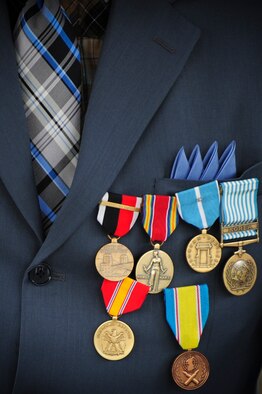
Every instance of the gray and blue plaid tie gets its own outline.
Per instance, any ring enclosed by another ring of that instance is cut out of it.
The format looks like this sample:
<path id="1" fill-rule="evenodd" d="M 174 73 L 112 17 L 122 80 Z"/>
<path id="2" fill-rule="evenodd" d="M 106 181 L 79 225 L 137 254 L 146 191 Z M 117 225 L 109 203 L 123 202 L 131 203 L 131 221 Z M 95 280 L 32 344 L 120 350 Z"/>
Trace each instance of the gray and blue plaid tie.
<path id="1" fill-rule="evenodd" d="M 27 123 L 28 125 L 33 166 L 43 223 L 44 232 L 47 233 L 71 187 L 77 164 L 80 140 L 81 78 L 80 54 L 77 46 L 77 42 L 73 28 L 58 0 L 29 0 L 21 12 L 14 33 L 18 66 Z"/>

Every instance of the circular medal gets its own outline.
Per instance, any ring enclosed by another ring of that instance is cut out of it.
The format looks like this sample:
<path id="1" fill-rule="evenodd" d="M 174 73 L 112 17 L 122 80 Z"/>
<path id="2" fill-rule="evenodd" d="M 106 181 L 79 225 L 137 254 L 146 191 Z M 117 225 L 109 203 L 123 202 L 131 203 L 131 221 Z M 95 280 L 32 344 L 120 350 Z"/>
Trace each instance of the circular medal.
<path id="1" fill-rule="evenodd" d="M 202 233 L 192 239 L 189 243 L 186 250 L 186 258 L 188 263 L 192 269 L 198 272 L 203 273 L 208 272 L 214 269 L 218 264 L 221 258 L 222 252 L 220 245 L 218 241 L 215 237 L 211 235 L 206 233 Z"/>
<path id="2" fill-rule="evenodd" d="M 161 292 L 165 288 L 169 285 L 172 280 L 174 273 L 174 266 L 172 261 L 168 254 L 161 250 L 156 246 L 154 250 L 145 253 L 139 260 L 136 267 L 136 280 L 151 287 L 149 293 L 154 294 Z"/>
<path id="3" fill-rule="evenodd" d="M 132 349 L 134 345 L 134 335 L 130 327 L 126 324 L 120 321 L 116 320 L 110 320 L 100 325 L 97 329 L 94 335 L 94 345 L 98 353 L 104 358 L 111 361 L 117 361 L 122 359 L 128 356 Z"/>
<path id="4" fill-rule="evenodd" d="M 117 242 L 117 239 L 113 238 L 111 243 L 104 245 L 98 252 L 96 256 L 95 262 L 97 270 L 102 277 L 109 280 L 114 281 L 119 281 L 129 276 L 129 275 L 133 269 L 134 263 L 134 259 L 132 254 L 129 249 L 125 246 Z"/>
<path id="5" fill-rule="evenodd" d="M 223 277 L 224 283 L 228 291 L 232 294 L 238 296 L 244 295 L 251 290 L 255 283 L 257 275 L 257 269 L 255 261 L 252 256 L 246 253 L 242 253 L 233 255 L 227 262 L 224 268 L 223 273 Z"/>
<path id="6" fill-rule="evenodd" d="M 210 370 L 208 361 L 204 355 L 199 352 L 195 351 L 187 351 L 178 356 L 175 360 L 172 366 L 172 374 L 173 378 L 177 385 L 183 389 L 188 390 L 193 390 L 197 389 L 203 385 L 208 379 Z"/>

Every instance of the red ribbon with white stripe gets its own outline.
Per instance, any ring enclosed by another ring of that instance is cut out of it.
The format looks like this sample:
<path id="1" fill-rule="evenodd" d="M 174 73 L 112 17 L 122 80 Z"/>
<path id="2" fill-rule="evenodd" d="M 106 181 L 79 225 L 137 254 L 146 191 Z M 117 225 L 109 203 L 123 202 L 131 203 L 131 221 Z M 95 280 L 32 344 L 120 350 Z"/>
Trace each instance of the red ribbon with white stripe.
<path id="1" fill-rule="evenodd" d="M 100 203 L 97 218 L 98 222 L 103 226 L 107 234 L 113 237 L 122 237 L 130 231 L 134 225 L 138 217 L 140 210 L 142 202 L 142 198 L 134 196 L 125 195 L 107 192 L 103 197 Z"/>

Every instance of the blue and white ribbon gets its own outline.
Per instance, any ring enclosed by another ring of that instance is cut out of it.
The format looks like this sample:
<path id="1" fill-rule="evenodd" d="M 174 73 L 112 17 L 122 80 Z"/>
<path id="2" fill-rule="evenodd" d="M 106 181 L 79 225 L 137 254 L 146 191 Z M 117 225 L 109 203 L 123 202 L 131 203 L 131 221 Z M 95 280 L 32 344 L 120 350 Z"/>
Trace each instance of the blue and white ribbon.
<path id="1" fill-rule="evenodd" d="M 226 182 L 221 183 L 222 191 L 221 209 L 220 220 L 223 226 L 234 226 L 256 222 L 258 218 L 257 195 L 259 183 L 257 178 L 243 180 Z M 257 236 L 257 230 L 250 229 L 250 230 L 230 232 L 223 234 L 223 241 Z"/>
<path id="2" fill-rule="evenodd" d="M 176 194 L 178 206 L 178 211 L 182 219 L 187 222 L 202 230 L 211 227 L 216 220 L 219 216 L 220 193 L 218 184 L 217 180 L 209 183 L 190 189 L 180 192 Z"/>

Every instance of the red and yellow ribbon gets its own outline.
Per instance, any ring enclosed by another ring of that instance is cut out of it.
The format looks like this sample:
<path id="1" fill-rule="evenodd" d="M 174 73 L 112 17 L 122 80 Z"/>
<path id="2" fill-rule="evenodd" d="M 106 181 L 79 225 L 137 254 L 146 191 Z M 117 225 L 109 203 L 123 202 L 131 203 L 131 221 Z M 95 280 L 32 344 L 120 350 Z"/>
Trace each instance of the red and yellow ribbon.
<path id="1" fill-rule="evenodd" d="M 131 312 L 140 309 L 149 291 L 149 286 L 143 284 L 132 279 L 128 277 L 118 282 L 113 282 L 105 279 L 103 283 L 101 288 L 104 301 L 108 314 L 112 316 L 120 316 L 123 314 Z"/>

